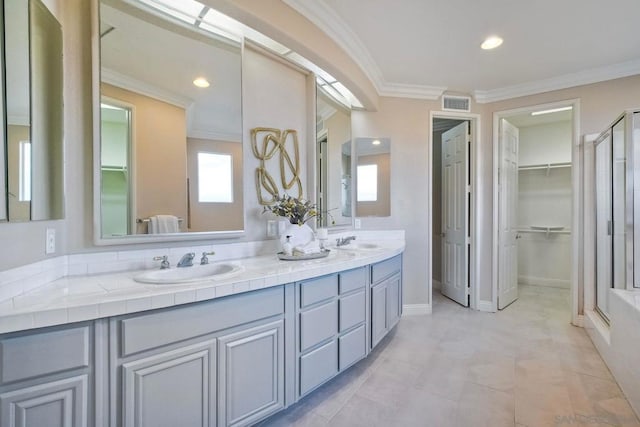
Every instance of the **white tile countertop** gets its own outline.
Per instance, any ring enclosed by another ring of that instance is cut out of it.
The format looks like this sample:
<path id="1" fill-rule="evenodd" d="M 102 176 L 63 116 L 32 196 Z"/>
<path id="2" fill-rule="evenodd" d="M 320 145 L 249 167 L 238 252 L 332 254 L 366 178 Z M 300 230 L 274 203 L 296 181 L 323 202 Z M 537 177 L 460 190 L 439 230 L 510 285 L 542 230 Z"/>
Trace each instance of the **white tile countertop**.
<path id="1" fill-rule="evenodd" d="M 280 261 L 275 253 L 227 260 L 223 262 L 241 265 L 242 271 L 231 277 L 205 280 L 180 284 L 145 284 L 136 282 L 133 277 L 147 270 L 140 269 L 104 274 L 67 276 L 59 278 L 27 292 L 0 302 L 0 333 L 36 328 L 125 314 L 207 300 L 293 282 L 358 267 L 387 259 L 403 252 L 405 244 L 403 232 L 401 238 L 375 240 L 377 248 L 360 249 L 347 247 L 339 249 L 332 248 L 328 258 L 300 261 Z"/>

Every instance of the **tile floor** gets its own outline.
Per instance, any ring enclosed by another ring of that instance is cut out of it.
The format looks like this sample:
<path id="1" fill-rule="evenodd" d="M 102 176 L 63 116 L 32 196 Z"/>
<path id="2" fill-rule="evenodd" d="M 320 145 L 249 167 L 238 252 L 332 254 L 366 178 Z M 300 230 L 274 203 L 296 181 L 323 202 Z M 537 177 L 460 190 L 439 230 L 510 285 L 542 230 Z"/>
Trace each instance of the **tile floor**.
<path id="1" fill-rule="evenodd" d="M 434 315 L 404 317 L 396 328 L 368 357 L 286 410 L 263 422 L 260 426 L 432 426 L 436 427 L 565 426 L 640 426 L 638 419 L 583 329 L 570 326 L 569 292 L 565 290 L 521 285 L 519 300 L 497 314 L 482 313 L 463 308 L 438 294 L 434 295 Z"/>

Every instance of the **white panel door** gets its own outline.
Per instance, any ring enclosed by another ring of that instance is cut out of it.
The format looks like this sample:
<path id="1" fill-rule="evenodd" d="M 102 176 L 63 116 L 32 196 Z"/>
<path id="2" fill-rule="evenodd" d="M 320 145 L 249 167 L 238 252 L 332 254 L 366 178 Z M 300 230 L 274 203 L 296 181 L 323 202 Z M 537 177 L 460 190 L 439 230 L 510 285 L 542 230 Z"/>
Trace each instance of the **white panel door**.
<path id="1" fill-rule="evenodd" d="M 503 309 L 518 298 L 518 272 L 517 268 L 518 260 L 517 240 L 519 237 L 517 231 L 518 174 L 518 161 L 519 129 L 504 119 L 500 119 L 500 156 L 499 179 L 499 199 L 500 203 L 498 277 L 498 309 Z"/>
<path id="2" fill-rule="evenodd" d="M 465 122 L 443 133 L 442 138 L 442 238 L 442 294 L 464 306 L 468 306 L 468 288 L 469 284 L 468 271 L 469 252 L 468 248 L 469 214 L 469 166 L 469 122 Z"/>

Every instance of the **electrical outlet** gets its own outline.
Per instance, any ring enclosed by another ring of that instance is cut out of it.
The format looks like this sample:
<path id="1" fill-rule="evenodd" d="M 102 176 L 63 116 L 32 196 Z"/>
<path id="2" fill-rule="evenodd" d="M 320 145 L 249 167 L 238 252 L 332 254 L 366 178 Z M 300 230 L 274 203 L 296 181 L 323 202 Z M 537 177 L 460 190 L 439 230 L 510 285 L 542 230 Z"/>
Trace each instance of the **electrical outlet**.
<path id="1" fill-rule="evenodd" d="M 278 234 L 278 222 L 275 220 L 268 220 L 267 223 L 267 237 L 276 237 Z"/>
<path id="2" fill-rule="evenodd" d="M 355 218 L 354 223 L 354 228 L 356 229 L 360 229 L 361 227 L 361 219 L 357 218 Z"/>
<path id="3" fill-rule="evenodd" d="M 56 230 L 52 228 L 47 228 L 46 230 L 45 251 L 46 254 L 51 254 L 55 253 L 56 249 Z"/>

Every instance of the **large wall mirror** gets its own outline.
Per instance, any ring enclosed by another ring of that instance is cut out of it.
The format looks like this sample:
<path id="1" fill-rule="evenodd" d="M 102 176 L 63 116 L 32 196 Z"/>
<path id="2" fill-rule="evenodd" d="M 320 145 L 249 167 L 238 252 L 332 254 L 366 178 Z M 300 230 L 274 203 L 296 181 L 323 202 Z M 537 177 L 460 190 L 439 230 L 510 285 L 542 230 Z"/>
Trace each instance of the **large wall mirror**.
<path id="1" fill-rule="evenodd" d="M 387 217 L 391 215 L 390 204 L 390 149 L 391 143 L 389 138 L 356 138 L 355 142 L 356 154 L 356 217 Z"/>
<path id="2" fill-rule="evenodd" d="M 100 138 L 96 138 L 95 178 L 96 182 L 95 223 L 99 243 L 122 243 L 148 240 L 239 235 L 244 228 L 242 152 L 241 43 L 239 38 L 223 35 L 207 22 L 215 11 L 195 1 L 187 1 L 179 11 L 152 0 L 101 0 L 100 5 Z"/>
<path id="3" fill-rule="evenodd" d="M 352 154 L 351 131 L 351 111 L 324 92 L 321 85 L 317 87 L 317 111 L 316 159 L 317 205 L 322 214 L 319 226 L 348 226 L 352 224 Z"/>
<path id="4" fill-rule="evenodd" d="M 60 24 L 40 0 L 3 0 L 4 53 L 1 58 L 4 65 L 5 110 L 2 115 L 5 122 L 4 142 L 6 151 L 0 149 L 0 164 L 4 168 L 6 159 L 6 171 L 0 179 L 2 200 L 0 211 L 0 219 L 14 222 L 60 219 L 64 217 L 63 134 L 63 87 L 62 32 Z"/>

